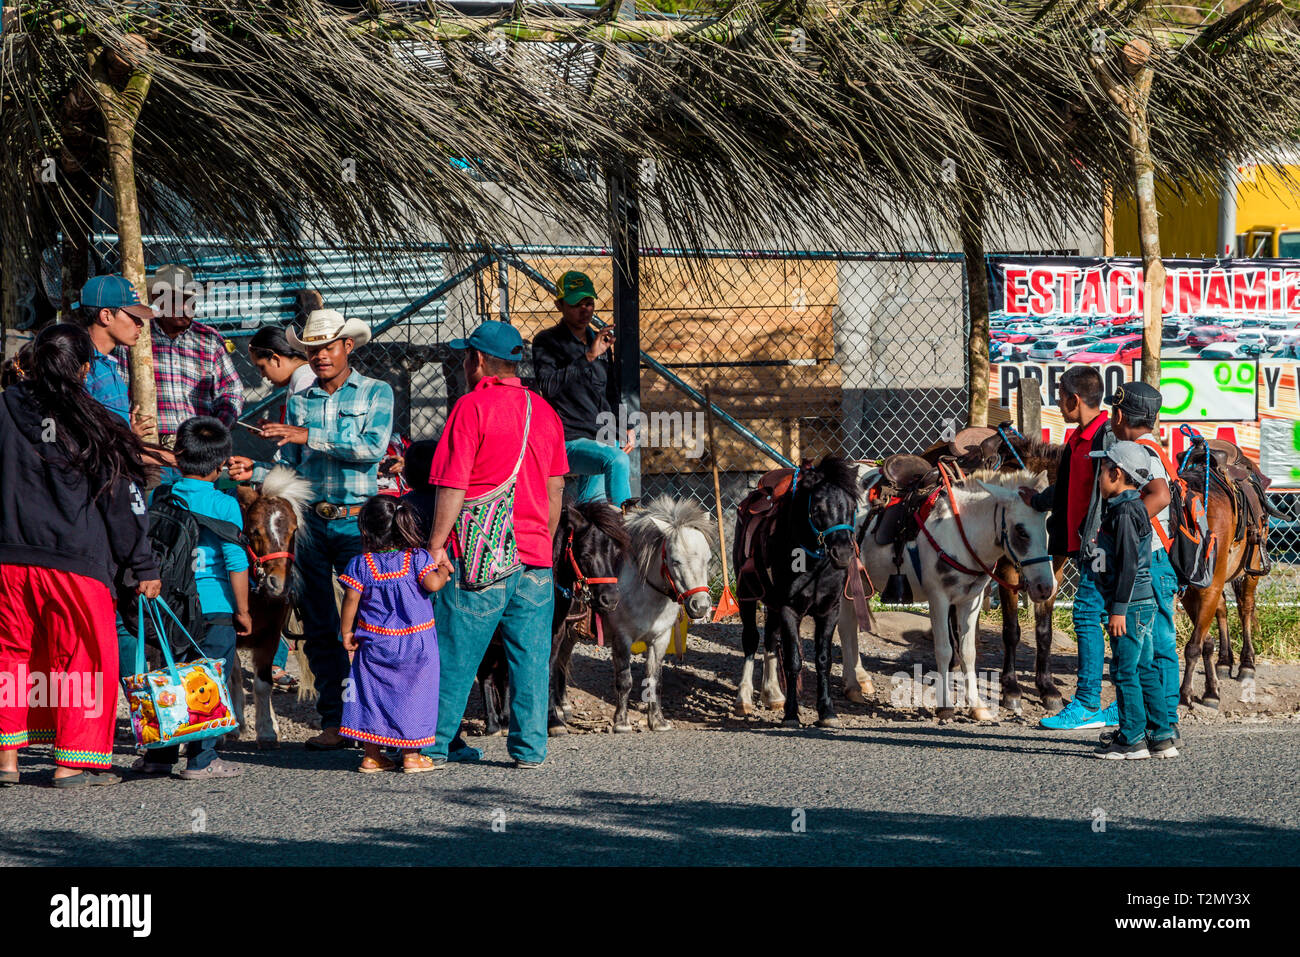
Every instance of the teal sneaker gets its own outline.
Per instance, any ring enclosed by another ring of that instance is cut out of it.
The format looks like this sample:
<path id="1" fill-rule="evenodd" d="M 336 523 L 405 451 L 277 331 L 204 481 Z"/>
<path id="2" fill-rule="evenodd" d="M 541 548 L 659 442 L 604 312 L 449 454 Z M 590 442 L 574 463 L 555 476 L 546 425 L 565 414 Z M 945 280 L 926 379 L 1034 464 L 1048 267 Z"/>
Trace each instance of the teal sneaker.
<path id="1" fill-rule="evenodd" d="M 1102 712 L 1090 710 L 1080 704 L 1075 700 L 1071 700 L 1067 706 L 1059 713 L 1044 717 L 1040 722 L 1040 728 L 1055 730 L 1078 730 L 1104 727 L 1105 723 L 1102 716 Z"/>
<path id="2" fill-rule="evenodd" d="M 1103 721 L 1103 727 L 1119 727 L 1119 720 L 1118 703 L 1116 700 L 1098 713 L 1098 717 Z"/>

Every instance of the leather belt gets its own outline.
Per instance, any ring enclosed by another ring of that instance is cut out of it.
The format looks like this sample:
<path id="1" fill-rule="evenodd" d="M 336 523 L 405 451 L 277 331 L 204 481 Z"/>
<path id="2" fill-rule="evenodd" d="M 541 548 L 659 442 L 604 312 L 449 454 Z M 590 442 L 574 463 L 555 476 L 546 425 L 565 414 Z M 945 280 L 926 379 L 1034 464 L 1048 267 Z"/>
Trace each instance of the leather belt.
<path id="1" fill-rule="evenodd" d="M 336 520 L 354 517 L 358 515 L 363 506 L 359 505 L 346 506 L 322 501 L 312 504 L 312 508 L 316 515 L 326 520 Z"/>

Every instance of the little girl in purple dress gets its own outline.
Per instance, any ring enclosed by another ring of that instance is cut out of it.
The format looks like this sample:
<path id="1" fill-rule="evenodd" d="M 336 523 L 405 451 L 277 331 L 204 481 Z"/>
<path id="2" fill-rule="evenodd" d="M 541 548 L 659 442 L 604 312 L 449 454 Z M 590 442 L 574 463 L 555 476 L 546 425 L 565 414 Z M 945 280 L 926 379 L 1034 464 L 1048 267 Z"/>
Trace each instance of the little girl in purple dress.
<path id="1" fill-rule="evenodd" d="M 354 653 L 349 681 L 345 686 L 341 735 L 363 742 L 365 755 L 358 770 L 365 774 L 391 770 L 396 765 L 382 755 L 382 747 L 396 747 L 403 752 L 402 770 L 408 774 L 432 770 L 435 765 L 419 750 L 434 743 L 439 691 L 439 658 L 432 604 L 427 594 L 443 587 L 454 568 L 448 562 L 436 567 L 429 552 L 420 547 L 415 511 L 392 496 L 378 495 L 366 502 L 357 518 L 364 552 L 351 561 L 339 579 L 345 590 L 340 622 L 345 649 Z"/>

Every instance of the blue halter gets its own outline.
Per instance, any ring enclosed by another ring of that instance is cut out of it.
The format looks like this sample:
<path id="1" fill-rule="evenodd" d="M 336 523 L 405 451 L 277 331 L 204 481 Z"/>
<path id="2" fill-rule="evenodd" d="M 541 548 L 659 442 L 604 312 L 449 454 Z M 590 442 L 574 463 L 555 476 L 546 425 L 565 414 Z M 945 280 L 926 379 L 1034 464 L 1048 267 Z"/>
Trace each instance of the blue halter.
<path id="1" fill-rule="evenodd" d="M 850 523 L 842 523 L 833 525 L 825 529 L 818 529 L 812 520 L 811 511 L 811 498 L 808 507 L 807 520 L 810 528 L 820 545 L 824 546 L 826 536 L 838 531 L 847 531 L 852 533 L 855 527 Z M 820 548 L 816 550 L 804 549 L 810 556 L 816 559 L 825 558 L 825 548 Z M 799 475 L 802 469 L 796 468 L 792 481 L 791 490 L 791 498 L 796 494 Z"/>

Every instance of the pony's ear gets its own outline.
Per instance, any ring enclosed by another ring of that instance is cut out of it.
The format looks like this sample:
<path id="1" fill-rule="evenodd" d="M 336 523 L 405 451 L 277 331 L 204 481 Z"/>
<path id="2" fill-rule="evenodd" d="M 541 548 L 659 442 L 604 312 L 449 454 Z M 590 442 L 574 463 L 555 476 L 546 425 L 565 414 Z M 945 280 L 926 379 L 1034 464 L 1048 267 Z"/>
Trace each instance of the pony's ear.
<path id="1" fill-rule="evenodd" d="M 996 485 L 992 485 L 977 479 L 977 484 L 996 498 L 1004 500 L 1019 499 L 1018 493 L 1012 490 Z"/>
<path id="2" fill-rule="evenodd" d="M 587 524 L 584 516 L 574 503 L 570 502 L 565 502 L 565 512 L 568 523 L 572 529 L 577 530 L 583 528 Z"/>
<path id="3" fill-rule="evenodd" d="M 239 503 L 242 508 L 247 508 L 260 496 L 260 492 L 251 485 L 240 485 L 236 487 L 236 497 Z"/>

